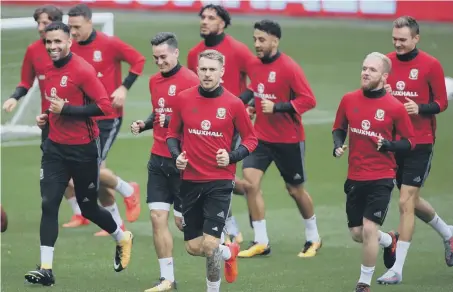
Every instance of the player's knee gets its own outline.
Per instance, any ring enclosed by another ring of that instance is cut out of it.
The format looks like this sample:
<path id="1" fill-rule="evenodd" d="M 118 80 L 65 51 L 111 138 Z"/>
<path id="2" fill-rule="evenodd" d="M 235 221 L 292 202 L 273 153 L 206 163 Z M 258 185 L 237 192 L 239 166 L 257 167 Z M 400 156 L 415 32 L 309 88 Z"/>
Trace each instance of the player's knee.
<path id="1" fill-rule="evenodd" d="M 400 193 L 399 204 L 399 208 L 401 213 L 414 213 L 415 211 L 415 205 L 418 199 L 418 188 L 409 186 L 403 186 L 401 189 Z"/>
<path id="2" fill-rule="evenodd" d="M 207 258 L 213 255 L 216 248 L 218 248 L 220 240 L 214 237 L 209 235 L 205 235 L 204 238 L 202 245 L 203 252 Z"/>
<path id="3" fill-rule="evenodd" d="M 285 184 L 287 190 L 291 197 L 296 198 L 308 195 L 308 194 L 305 190 L 303 184 L 297 185 L 292 185 L 287 183 L 286 186 Z"/>
<path id="4" fill-rule="evenodd" d="M 153 232 L 161 230 L 167 228 L 168 230 L 168 211 L 164 210 L 151 210 L 150 213 L 151 220 L 153 228 Z"/>
<path id="5" fill-rule="evenodd" d="M 354 228 L 350 228 L 350 233 L 352 240 L 356 242 L 361 243 L 363 242 L 362 233 L 362 227 L 352 227 Z"/>
<path id="6" fill-rule="evenodd" d="M 376 238 L 378 235 L 378 225 L 374 222 L 367 219 L 364 219 L 362 230 L 362 235 L 363 241 L 367 241 Z"/>
<path id="7" fill-rule="evenodd" d="M 47 196 L 43 196 L 41 205 L 42 211 L 42 213 L 50 214 L 54 214 L 58 217 L 59 201 L 51 198 L 52 197 Z"/>
<path id="8" fill-rule="evenodd" d="M 106 207 L 108 206 L 112 206 L 115 202 L 115 191 L 111 189 L 101 185 L 99 188 L 98 195 L 99 202 L 100 202 L 102 206 Z"/>
<path id="9" fill-rule="evenodd" d="M 185 246 L 187 253 L 193 256 L 198 256 L 202 254 L 203 250 L 202 246 L 199 245 L 199 241 L 194 240 L 190 240 L 185 242 Z"/>
<path id="10" fill-rule="evenodd" d="M 174 221 L 177 228 L 181 231 L 183 231 L 182 217 L 180 216 L 176 216 L 175 214 L 174 219 Z"/>

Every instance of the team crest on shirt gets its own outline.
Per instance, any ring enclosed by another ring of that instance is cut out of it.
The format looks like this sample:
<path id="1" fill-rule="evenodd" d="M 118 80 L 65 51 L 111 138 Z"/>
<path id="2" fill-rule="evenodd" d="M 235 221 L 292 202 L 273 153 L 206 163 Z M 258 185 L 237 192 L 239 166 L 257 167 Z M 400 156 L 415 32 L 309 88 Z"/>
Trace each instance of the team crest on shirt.
<path id="1" fill-rule="evenodd" d="M 66 87 L 67 85 L 67 81 L 68 77 L 66 76 L 62 76 L 60 83 L 61 88 L 62 87 Z"/>
<path id="2" fill-rule="evenodd" d="M 368 131 L 370 128 L 371 127 L 371 123 L 367 120 L 363 120 L 361 124 L 362 129 L 366 131 Z"/>
<path id="3" fill-rule="evenodd" d="M 271 71 L 269 74 L 268 78 L 268 82 L 271 83 L 275 83 L 276 81 L 276 73 L 275 71 Z"/>
<path id="4" fill-rule="evenodd" d="M 225 119 L 226 115 L 226 109 L 224 108 L 218 108 L 217 111 L 216 118 L 221 119 Z"/>
<path id="5" fill-rule="evenodd" d="M 97 50 L 93 52 L 93 61 L 96 62 L 101 62 L 102 60 L 102 55 L 101 51 Z"/>
<path id="6" fill-rule="evenodd" d="M 50 91 L 50 97 L 52 97 L 53 98 L 57 96 L 57 91 L 55 87 L 52 87 Z"/>
<path id="7" fill-rule="evenodd" d="M 377 109 L 375 116 L 375 119 L 378 121 L 383 121 L 385 117 L 385 111 L 381 109 Z"/>
<path id="8" fill-rule="evenodd" d="M 170 85 L 168 91 L 168 95 L 171 96 L 175 96 L 176 92 L 176 85 Z"/>
<path id="9" fill-rule="evenodd" d="M 417 80 L 418 78 L 418 73 L 419 73 L 418 69 L 411 69 L 409 76 L 409 79 L 413 80 Z"/>

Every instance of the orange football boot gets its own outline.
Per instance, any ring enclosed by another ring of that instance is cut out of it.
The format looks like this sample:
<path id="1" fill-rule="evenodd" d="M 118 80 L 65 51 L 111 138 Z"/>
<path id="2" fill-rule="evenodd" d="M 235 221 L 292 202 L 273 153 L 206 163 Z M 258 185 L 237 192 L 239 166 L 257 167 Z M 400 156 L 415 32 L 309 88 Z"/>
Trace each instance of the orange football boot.
<path id="1" fill-rule="evenodd" d="M 237 256 L 238 255 L 240 250 L 240 246 L 236 243 L 234 242 L 232 243 L 227 245 L 230 250 L 231 254 L 231 258 L 224 262 L 224 273 L 225 279 L 228 283 L 232 283 L 236 281 L 238 275 Z"/>
<path id="2" fill-rule="evenodd" d="M 110 235 L 107 231 L 103 230 L 100 231 L 95 233 L 94 236 L 102 237 L 106 236 L 110 236 Z M 124 231 L 126 231 L 124 223 L 121 225 L 121 229 Z"/>
<path id="3" fill-rule="evenodd" d="M 140 202 L 140 188 L 138 184 L 134 182 L 130 182 L 129 184 L 133 187 L 134 191 L 132 195 L 124 198 L 124 202 L 126 207 L 126 217 L 129 222 L 133 222 L 137 220 L 139 217 L 141 209 Z"/>
<path id="4" fill-rule="evenodd" d="M 75 214 L 77 215 L 73 215 L 68 223 L 63 224 L 62 227 L 69 228 L 74 228 L 82 226 L 87 225 L 91 222 L 90 221 L 82 216 L 83 215 L 79 215 Z"/>

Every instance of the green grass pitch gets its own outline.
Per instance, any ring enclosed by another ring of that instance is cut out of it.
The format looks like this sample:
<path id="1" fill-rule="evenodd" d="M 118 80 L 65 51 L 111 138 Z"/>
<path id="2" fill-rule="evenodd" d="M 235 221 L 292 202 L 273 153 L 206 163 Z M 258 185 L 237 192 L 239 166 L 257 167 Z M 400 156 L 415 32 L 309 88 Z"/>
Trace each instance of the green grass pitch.
<path id="1" fill-rule="evenodd" d="M 346 159 L 337 160 L 332 157 L 331 121 L 342 94 L 358 87 L 361 62 L 366 54 L 373 51 L 387 52 L 392 50 L 390 30 L 391 23 L 377 23 L 313 20 L 282 20 L 283 34 L 281 50 L 294 58 L 304 69 L 318 101 L 317 109 L 305 116 L 307 135 L 306 165 L 308 173 L 307 187 L 314 200 L 319 228 L 324 244 L 318 256 L 311 259 L 301 259 L 296 256 L 304 244 L 304 225 L 274 165 L 268 170 L 263 183 L 268 231 L 272 245 L 272 254 L 267 258 L 241 259 L 239 263 L 240 274 L 236 284 L 227 284 L 222 280 L 222 291 L 262 292 L 299 291 L 352 291 L 360 273 L 361 246 L 350 239 L 346 225 L 344 183 L 347 166 Z M 143 189 L 142 212 L 139 221 L 126 225 L 136 236 L 131 263 L 126 271 L 116 274 L 112 267 L 114 244 L 112 238 L 96 238 L 92 235 L 99 229 L 92 224 L 78 229 L 60 229 L 54 260 L 54 267 L 57 283 L 52 289 L 38 288 L 40 291 L 70 291 L 117 292 L 142 291 L 152 286 L 159 276 L 159 268 L 153 246 L 152 231 L 145 199 L 147 174 L 146 166 L 152 141 L 151 135 L 133 139 L 128 133 L 129 124 L 133 119 L 146 118 L 151 110 L 148 89 L 148 77 L 155 72 L 149 40 L 158 31 L 173 31 L 179 36 L 181 63 L 185 64 L 188 49 L 199 41 L 197 16 L 156 14 L 120 13 L 115 16 L 115 33 L 125 41 L 133 45 L 148 58 L 144 76 L 139 79 L 129 93 L 122 133 L 124 138 L 117 141 L 109 155 L 108 165 L 124 179 L 138 181 Z M 39 224 L 40 216 L 39 167 L 41 153 L 38 145 L 2 146 L 2 180 L 1 189 L 2 203 L 9 215 L 9 230 L 1 236 L 1 290 L 7 292 L 32 291 L 31 287 L 24 285 L 23 274 L 39 263 Z M 372 286 L 373 291 L 392 291 L 399 292 L 420 291 L 444 292 L 453 291 L 453 268 L 446 268 L 443 257 L 443 246 L 439 236 L 422 222 L 416 221 L 416 231 L 404 270 L 404 284 L 394 287 Z M 453 223 L 453 150 L 452 131 L 453 111 L 449 109 L 438 118 L 438 136 L 432 171 L 423 193 L 447 222 Z M 26 45 L 36 37 L 33 30 L 16 32 L 2 30 L 2 101 L 8 97 L 19 80 L 20 64 Z M 189 256 L 184 250 L 182 234 L 176 230 L 171 219 L 170 225 L 175 238 L 174 256 L 176 277 L 179 282 L 179 292 L 205 291 L 204 259 Z M 425 24 L 421 26 L 422 40 L 420 46 L 441 60 L 447 75 L 453 76 L 451 28 Z M 233 16 L 233 25 L 227 32 L 251 47 L 253 19 Z M 245 201 L 240 197 L 234 197 L 233 209 L 247 241 L 253 239 L 253 233 L 248 224 Z M 384 230 L 396 228 L 398 223 L 398 193 L 395 192 Z M 29 16 L 31 10 L 3 9 L 3 16 Z M 60 215 L 60 225 L 71 216 L 69 205 L 63 200 Z M 380 254 L 374 278 L 381 275 L 385 271 Z M 10 119 L 10 115 L 3 114 L 2 121 Z M 122 200 L 118 196 L 120 208 L 124 211 Z"/>

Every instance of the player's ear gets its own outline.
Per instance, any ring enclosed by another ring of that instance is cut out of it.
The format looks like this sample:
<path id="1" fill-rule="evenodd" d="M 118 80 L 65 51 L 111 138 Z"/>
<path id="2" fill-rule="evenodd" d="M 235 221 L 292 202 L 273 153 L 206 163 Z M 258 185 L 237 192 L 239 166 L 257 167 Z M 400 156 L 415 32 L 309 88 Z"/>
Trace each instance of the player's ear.
<path id="1" fill-rule="evenodd" d="M 274 48 L 278 48 L 279 44 L 279 39 L 277 37 L 273 37 L 272 44 Z"/>
<path id="2" fill-rule="evenodd" d="M 414 36 L 414 41 L 416 45 L 420 40 L 420 35 L 418 34 Z"/>
<path id="3" fill-rule="evenodd" d="M 225 72 L 225 67 L 222 65 L 220 72 L 220 77 L 224 77 L 223 76 Z"/>
<path id="4" fill-rule="evenodd" d="M 70 36 L 68 39 L 68 48 L 71 48 L 72 44 L 72 39 Z"/>
<path id="5" fill-rule="evenodd" d="M 178 48 L 175 48 L 174 55 L 175 53 L 176 58 L 179 58 L 179 53 L 180 53 Z"/>
<path id="6" fill-rule="evenodd" d="M 384 86 L 387 82 L 387 78 L 388 80 L 389 73 L 383 73 L 382 76 L 382 80 L 384 84 Z"/>

